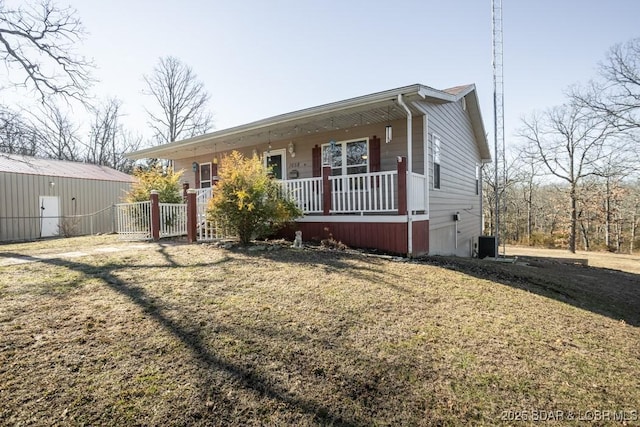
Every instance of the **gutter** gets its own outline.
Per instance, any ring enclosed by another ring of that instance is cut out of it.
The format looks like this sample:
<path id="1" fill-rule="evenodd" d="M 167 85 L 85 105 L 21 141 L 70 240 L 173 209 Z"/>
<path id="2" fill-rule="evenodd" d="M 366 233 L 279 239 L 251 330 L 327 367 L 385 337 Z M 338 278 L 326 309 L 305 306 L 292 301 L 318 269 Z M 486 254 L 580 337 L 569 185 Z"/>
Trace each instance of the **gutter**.
<path id="1" fill-rule="evenodd" d="M 404 102 L 403 99 L 402 94 L 398 94 L 398 104 L 403 107 L 407 115 L 407 164 L 407 195 L 406 193 L 407 201 L 407 238 L 408 246 L 407 250 L 409 256 L 412 256 L 413 250 L 413 226 L 412 222 L 413 218 L 412 205 L 412 129 L 412 113 Z"/>

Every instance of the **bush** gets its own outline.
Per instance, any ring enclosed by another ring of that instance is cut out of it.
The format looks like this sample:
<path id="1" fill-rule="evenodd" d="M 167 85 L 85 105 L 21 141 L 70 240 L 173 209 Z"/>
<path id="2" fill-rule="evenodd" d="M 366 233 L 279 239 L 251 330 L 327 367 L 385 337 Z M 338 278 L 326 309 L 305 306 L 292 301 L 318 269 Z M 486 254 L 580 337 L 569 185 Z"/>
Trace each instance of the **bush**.
<path id="1" fill-rule="evenodd" d="M 134 174 L 136 180 L 131 189 L 127 194 L 125 198 L 126 202 L 130 203 L 146 201 L 150 200 L 150 196 L 151 190 L 157 190 L 159 194 L 159 203 L 182 203 L 183 201 L 180 192 L 180 180 L 182 172 L 174 172 L 172 168 L 163 169 L 159 164 L 146 170 L 140 169 L 135 169 Z"/>
<path id="2" fill-rule="evenodd" d="M 269 171 L 258 157 L 247 158 L 235 151 L 223 158 L 219 170 L 219 181 L 214 190 L 214 194 L 209 206 L 209 216 L 221 223 L 238 236 L 243 244 L 248 244 L 252 238 L 266 237 L 276 231 L 287 223 L 302 215 L 295 202 L 282 193 L 280 184 L 269 176 Z"/>

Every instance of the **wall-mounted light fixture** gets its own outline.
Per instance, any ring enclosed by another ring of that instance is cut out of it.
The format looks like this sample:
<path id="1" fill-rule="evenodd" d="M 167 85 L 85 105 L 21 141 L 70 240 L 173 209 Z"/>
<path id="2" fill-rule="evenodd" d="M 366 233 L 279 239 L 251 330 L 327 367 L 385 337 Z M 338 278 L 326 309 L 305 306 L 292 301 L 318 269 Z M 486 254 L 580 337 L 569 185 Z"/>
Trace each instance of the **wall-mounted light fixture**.
<path id="1" fill-rule="evenodd" d="M 389 108 L 388 106 L 387 116 L 387 120 L 388 124 L 386 125 L 385 132 L 386 137 L 385 139 L 385 143 L 389 144 L 392 140 L 392 127 L 390 123 L 390 115 Z"/>
<path id="2" fill-rule="evenodd" d="M 288 145 L 288 150 L 291 156 L 291 157 L 295 157 L 295 147 L 292 141 L 290 141 L 290 143 Z"/>
<path id="3" fill-rule="evenodd" d="M 197 172 L 198 168 L 198 163 L 194 161 L 192 164 L 192 170 L 193 172 Z"/>
<path id="4" fill-rule="evenodd" d="M 55 182 L 51 181 L 49 183 L 50 188 L 56 187 L 55 186 Z"/>
<path id="5" fill-rule="evenodd" d="M 217 165 L 218 163 L 218 159 L 216 154 L 212 160 L 212 163 Z"/>

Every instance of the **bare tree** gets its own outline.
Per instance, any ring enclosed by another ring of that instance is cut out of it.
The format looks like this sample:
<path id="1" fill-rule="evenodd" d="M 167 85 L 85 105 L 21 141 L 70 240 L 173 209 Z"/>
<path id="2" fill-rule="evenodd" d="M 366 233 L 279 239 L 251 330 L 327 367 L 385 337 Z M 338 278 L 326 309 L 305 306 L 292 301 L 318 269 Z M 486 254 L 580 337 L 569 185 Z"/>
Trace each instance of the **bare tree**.
<path id="1" fill-rule="evenodd" d="M 210 96 L 191 68 L 173 56 L 169 56 L 160 59 L 152 74 L 144 77 L 150 95 L 154 97 L 160 112 L 154 112 L 147 110 L 150 119 L 149 123 L 155 133 L 156 140 L 161 144 L 175 141 L 179 138 L 187 138 L 208 132 L 212 125 L 212 115 L 207 109 Z"/>
<path id="2" fill-rule="evenodd" d="M 0 54 L 8 72 L 10 79 L 16 75 L 20 77 L 10 83 L 37 91 L 44 102 L 49 95 L 61 95 L 66 98 L 73 98 L 84 101 L 85 91 L 91 80 L 89 71 L 92 65 L 89 61 L 82 57 L 74 54 L 74 45 L 84 37 L 84 31 L 73 9 L 58 7 L 48 0 L 42 0 L 38 5 L 9 8 L 4 1 L 0 0 Z"/>
<path id="3" fill-rule="evenodd" d="M 629 197 L 625 198 L 625 208 L 626 212 L 629 217 L 629 253 L 633 254 L 636 246 L 636 241 L 640 227 L 640 180 L 629 186 Z"/>
<path id="4" fill-rule="evenodd" d="M 133 168 L 133 162 L 125 157 L 125 153 L 139 149 L 141 144 L 142 138 L 125 131 L 120 122 L 122 106 L 122 102 L 118 99 L 114 98 L 110 98 L 91 110 L 93 117 L 88 143 L 86 144 L 85 160 L 90 163 L 108 166 L 126 172 L 130 172 Z"/>
<path id="5" fill-rule="evenodd" d="M 55 104 L 41 106 L 39 111 L 31 114 L 30 124 L 37 149 L 37 154 L 49 158 L 63 160 L 78 160 L 80 157 L 80 140 L 78 136 L 79 127 L 72 121 L 67 112 L 63 111 L 59 106 Z"/>
<path id="6" fill-rule="evenodd" d="M 525 204 L 526 219 L 525 226 L 525 233 L 527 238 L 527 242 L 531 242 L 531 237 L 534 225 L 534 215 L 535 205 L 537 201 L 537 194 L 540 183 L 539 181 L 541 176 L 540 167 L 540 160 L 537 154 L 537 147 L 530 143 L 527 145 L 520 147 L 517 153 L 517 162 L 514 168 L 516 172 L 516 180 L 518 184 L 517 188 L 522 199 Z"/>
<path id="7" fill-rule="evenodd" d="M 515 182 L 514 176 L 515 176 L 514 166 L 516 158 L 505 159 L 506 163 L 504 171 L 499 171 L 498 178 L 498 182 L 495 181 L 495 169 L 497 166 L 496 162 L 486 163 L 482 165 L 483 205 L 484 212 L 483 213 L 485 221 L 484 228 L 493 236 L 501 230 L 495 230 L 496 224 L 495 206 L 496 187 L 500 203 L 501 217 L 505 216 L 505 211 L 510 201 L 509 199 L 511 195 L 510 190 Z M 498 241 L 502 241 L 501 237 Z"/>
<path id="8" fill-rule="evenodd" d="M 570 218 L 569 250 L 575 254 L 578 213 L 578 187 L 581 181 L 586 177 L 597 174 L 599 162 L 607 153 L 605 144 L 612 131 L 611 123 L 600 116 L 594 114 L 589 110 L 574 103 L 570 103 L 547 110 L 541 115 L 534 115 L 528 119 L 523 119 L 523 128 L 518 132 L 520 136 L 537 148 L 538 154 L 549 173 L 568 183 L 570 200 Z"/>
<path id="9" fill-rule="evenodd" d="M 20 113 L 11 110 L 5 107 L 0 106 L 0 153 L 19 154 L 32 156 L 36 154 L 37 149 L 33 133 L 28 125 Z"/>
<path id="10" fill-rule="evenodd" d="M 101 165 L 110 165 L 114 163 L 115 150 L 114 150 L 116 135 L 118 132 L 121 105 L 121 101 L 115 98 L 112 98 L 99 105 L 90 109 L 93 115 L 89 137 L 89 141 L 86 145 L 86 149 L 85 160 L 90 163 Z"/>

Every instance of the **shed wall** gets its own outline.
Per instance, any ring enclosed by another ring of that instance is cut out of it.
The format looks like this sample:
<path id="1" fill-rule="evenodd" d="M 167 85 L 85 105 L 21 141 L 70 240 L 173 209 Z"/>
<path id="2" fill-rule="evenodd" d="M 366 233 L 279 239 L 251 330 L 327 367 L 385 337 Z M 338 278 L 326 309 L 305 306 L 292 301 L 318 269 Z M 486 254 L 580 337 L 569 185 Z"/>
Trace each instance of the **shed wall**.
<path id="1" fill-rule="evenodd" d="M 40 238 L 40 215 L 39 196 L 57 196 L 59 201 L 60 216 L 81 215 L 85 216 L 74 220 L 67 219 L 67 223 L 71 228 L 72 233 L 77 235 L 109 232 L 113 231 L 113 220 L 110 206 L 121 201 L 131 186 L 131 182 L 93 180 L 0 172 L 0 241 L 27 240 Z M 61 217 L 60 224 L 64 223 Z"/>

